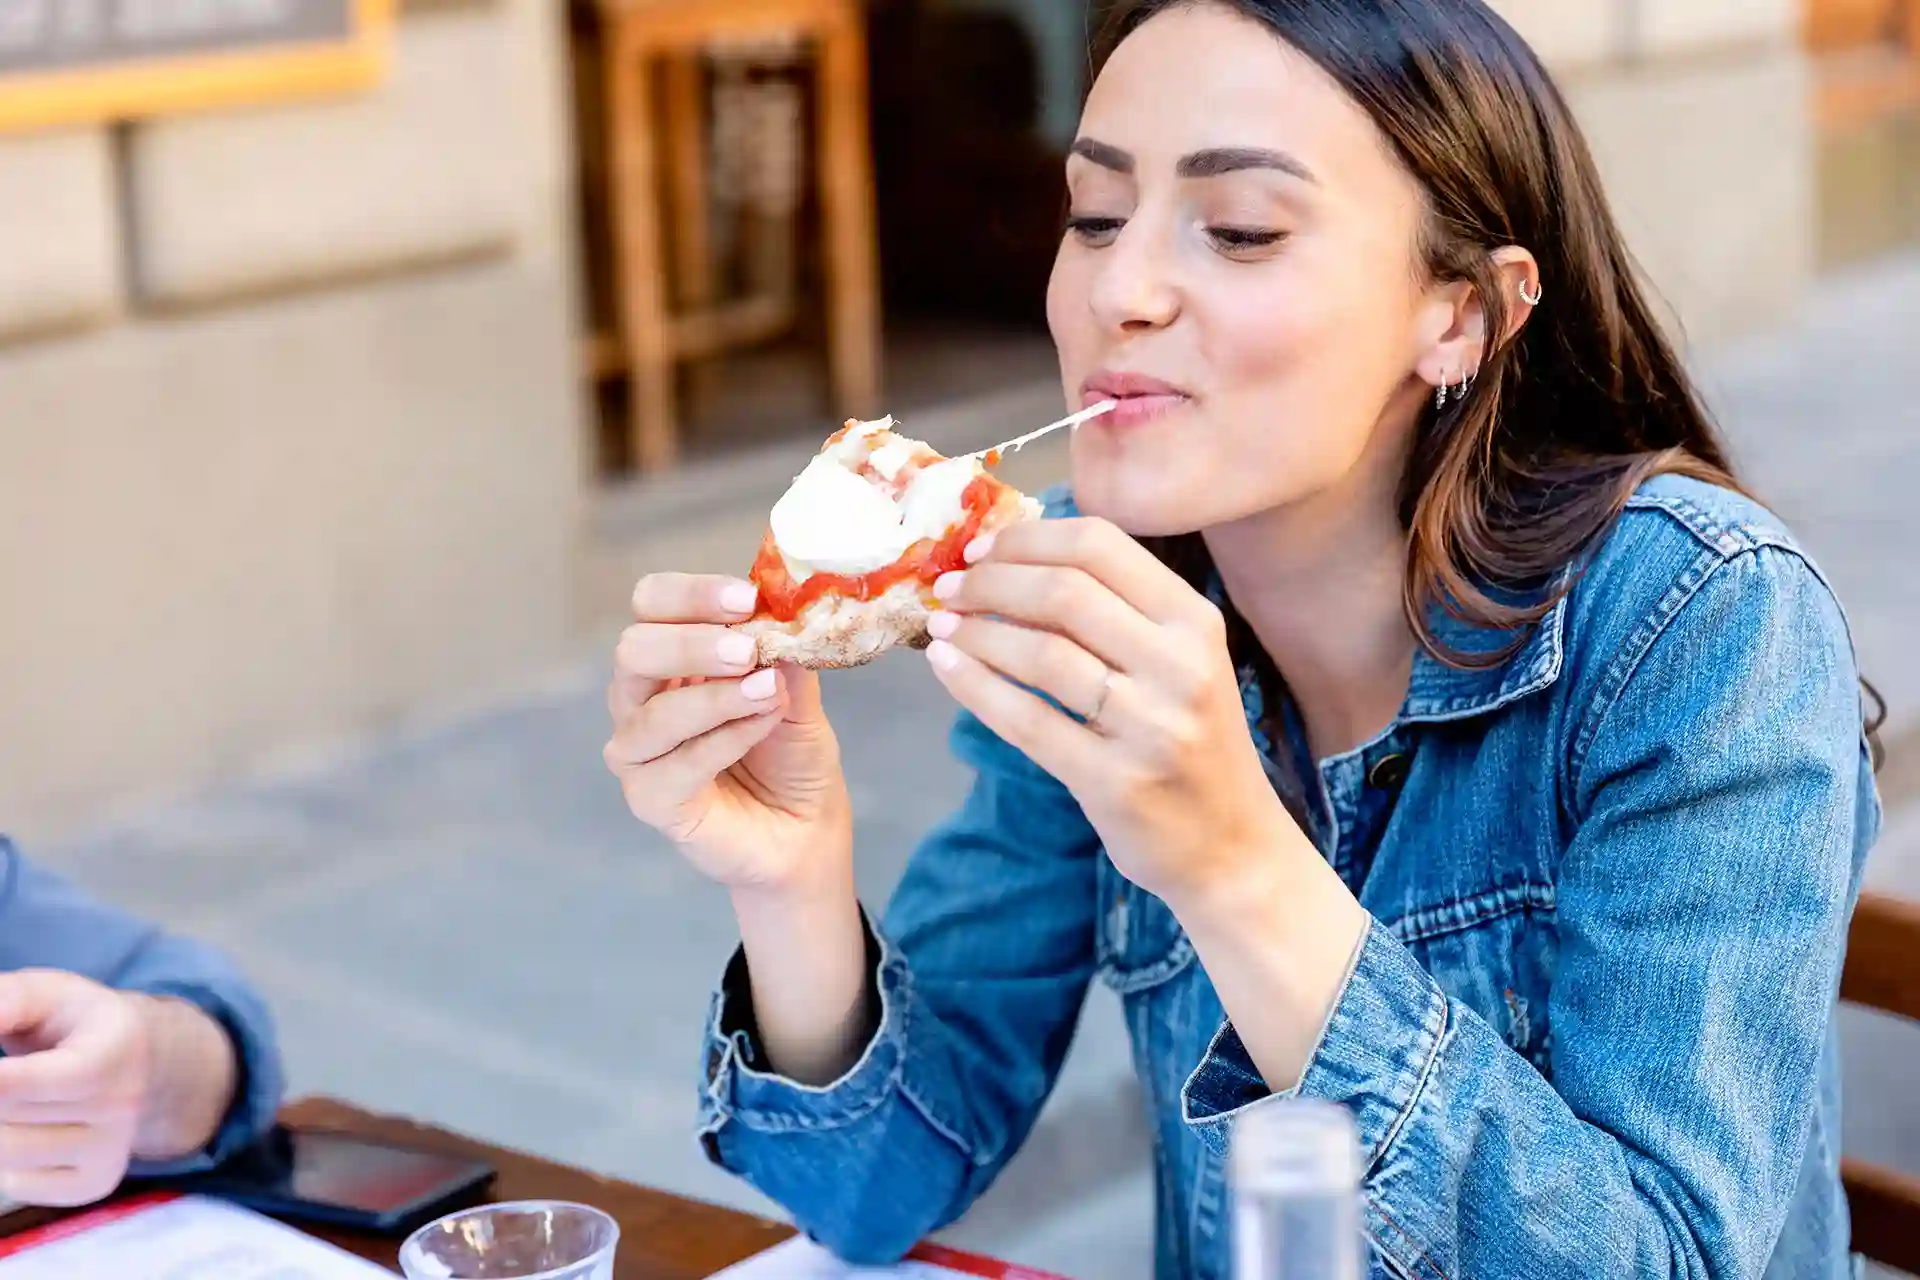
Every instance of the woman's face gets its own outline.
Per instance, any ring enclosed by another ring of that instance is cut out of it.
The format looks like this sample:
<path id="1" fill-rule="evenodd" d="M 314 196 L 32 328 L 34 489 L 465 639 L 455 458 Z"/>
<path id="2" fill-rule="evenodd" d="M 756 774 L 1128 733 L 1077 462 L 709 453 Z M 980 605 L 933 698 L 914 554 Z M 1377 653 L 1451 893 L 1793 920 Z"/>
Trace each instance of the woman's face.
<path id="1" fill-rule="evenodd" d="M 1147 21 L 1118 47 L 1092 89 L 1068 172 L 1071 220 L 1053 272 L 1047 309 L 1069 399 L 1077 407 L 1120 396 L 1122 408 L 1077 430 L 1071 447 L 1076 497 L 1081 508 L 1142 536 L 1186 532 L 1313 500 L 1390 503 L 1418 411 L 1433 388 L 1414 369 L 1447 326 L 1423 282 L 1415 248 L 1422 207 L 1419 190 L 1363 110 L 1315 65 L 1260 25 L 1224 7 L 1205 4 L 1172 9 Z"/>

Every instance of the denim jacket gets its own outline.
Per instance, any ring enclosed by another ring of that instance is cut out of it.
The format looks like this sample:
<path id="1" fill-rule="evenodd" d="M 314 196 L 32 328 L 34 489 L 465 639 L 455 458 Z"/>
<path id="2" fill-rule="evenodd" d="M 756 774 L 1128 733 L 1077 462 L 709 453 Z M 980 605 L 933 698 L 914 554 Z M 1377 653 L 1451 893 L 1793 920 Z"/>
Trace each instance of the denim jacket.
<path id="1" fill-rule="evenodd" d="M 40 967 L 74 972 L 113 989 L 180 999 L 199 1007 L 224 1027 L 233 1042 L 240 1069 L 238 1088 L 228 1114 L 207 1148 L 178 1161 L 136 1163 L 131 1172 L 144 1176 L 198 1172 L 235 1153 L 272 1125 L 284 1090 L 284 1075 L 273 1020 L 264 1001 L 223 954 L 197 941 L 169 934 L 152 924 L 97 901 L 57 875 L 24 859 L 5 836 L 0 834 L 0 973 Z"/>
<path id="2" fill-rule="evenodd" d="M 1832 1019 L 1848 921 L 1879 819 L 1848 626 L 1827 584 L 1776 519 L 1746 498 L 1682 477 L 1651 480 L 1578 567 L 1572 589 L 1509 659 L 1493 669 L 1461 670 L 1420 655 L 1399 717 L 1375 740 L 1309 768 L 1311 835 L 1373 920 L 1296 1093 L 1348 1107 L 1363 1141 L 1363 1216 L 1375 1277 L 1837 1277 L 1850 1274 L 1848 1214 L 1838 1179 L 1838 1071 Z M 872 941 L 880 1027 L 853 1068 L 827 1088 L 806 1088 L 771 1073 L 757 1044 L 742 958 L 737 954 L 712 1005 L 700 1109 L 708 1155 L 784 1205 L 807 1233 L 854 1262 L 888 1261 L 965 1211 L 1022 1144 L 1062 1064 L 1090 980 L 1120 992 L 1156 1139 L 1158 1277 L 1225 1280 L 1231 1270 L 1224 1155 L 1236 1117 L 1274 1097 L 1235 1034 L 1182 928 L 1166 906 L 1119 876 L 1069 791 L 965 714 L 951 744 L 977 774 L 966 803 L 919 847 Z M 1443 638 L 1472 649 L 1489 641 L 1442 618 Z M 1262 719 L 1249 683 L 1249 726 Z"/>

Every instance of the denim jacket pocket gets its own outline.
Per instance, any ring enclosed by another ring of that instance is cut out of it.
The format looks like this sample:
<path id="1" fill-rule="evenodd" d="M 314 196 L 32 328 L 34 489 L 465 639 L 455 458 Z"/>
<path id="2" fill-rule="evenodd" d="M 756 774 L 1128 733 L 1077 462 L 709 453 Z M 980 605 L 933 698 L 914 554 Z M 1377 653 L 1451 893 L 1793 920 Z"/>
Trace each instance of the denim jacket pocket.
<path id="1" fill-rule="evenodd" d="M 1383 924 L 1417 959 L 1447 995 L 1474 1010 L 1516 1051 L 1547 1075 L 1552 1041 L 1547 1002 L 1559 941 L 1553 925 L 1555 897 L 1552 885 L 1523 881 L 1443 903 L 1416 908 Z"/>
<path id="2" fill-rule="evenodd" d="M 1123 996 L 1161 985 L 1178 974 L 1194 961 L 1193 947 L 1170 909 L 1162 901 L 1131 883 L 1103 856 L 1098 861 L 1096 880 L 1099 908 L 1096 914 L 1096 940 L 1098 972 L 1104 984 Z"/>

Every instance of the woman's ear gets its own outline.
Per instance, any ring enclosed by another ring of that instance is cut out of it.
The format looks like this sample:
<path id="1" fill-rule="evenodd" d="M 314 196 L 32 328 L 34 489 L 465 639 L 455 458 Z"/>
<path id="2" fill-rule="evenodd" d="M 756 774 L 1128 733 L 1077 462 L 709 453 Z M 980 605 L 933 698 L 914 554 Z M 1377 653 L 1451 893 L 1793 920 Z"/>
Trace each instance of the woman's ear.
<path id="1" fill-rule="evenodd" d="M 1503 346 L 1515 338 L 1543 299 L 1538 264 L 1529 250 L 1516 246 L 1506 246 L 1491 253 L 1493 276 L 1503 293 L 1505 329 L 1494 346 Z M 1486 322 L 1483 314 L 1480 321 L 1481 329 L 1485 333 Z M 1476 298 L 1474 305 L 1479 309 L 1481 301 Z"/>
<path id="2" fill-rule="evenodd" d="M 1489 308 L 1477 289 L 1467 281 L 1452 281 L 1433 292 L 1424 317 L 1422 350 L 1415 366 L 1420 377 L 1437 389 L 1459 386 L 1477 374 L 1484 356 L 1515 338 L 1541 300 L 1537 261 L 1526 249 L 1508 245 L 1492 253 L 1493 278 L 1504 294 L 1502 312 L 1505 330 L 1496 341 L 1489 341 Z"/>
<path id="3" fill-rule="evenodd" d="M 1484 316 L 1471 283 L 1454 280 L 1438 287 L 1429 296 L 1422 313 L 1419 338 L 1421 345 L 1415 368 L 1419 377 L 1438 392 L 1461 386 L 1477 372 L 1483 349 Z"/>

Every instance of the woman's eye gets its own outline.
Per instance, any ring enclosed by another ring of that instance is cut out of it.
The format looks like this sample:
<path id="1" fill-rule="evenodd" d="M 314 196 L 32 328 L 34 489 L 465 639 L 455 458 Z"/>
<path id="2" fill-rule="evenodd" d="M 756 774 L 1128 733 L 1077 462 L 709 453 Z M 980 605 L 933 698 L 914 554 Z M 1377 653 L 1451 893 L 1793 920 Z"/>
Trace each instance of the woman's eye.
<path id="1" fill-rule="evenodd" d="M 1093 216 L 1072 216 L 1067 219 L 1067 231 L 1087 244 L 1097 246 L 1109 243 L 1124 225 L 1124 219 Z"/>
<path id="2" fill-rule="evenodd" d="M 1268 229 L 1222 226 L 1211 226 L 1206 229 L 1209 236 L 1221 249 L 1231 252 L 1262 249 L 1277 244 L 1285 238 L 1286 232 Z"/>

